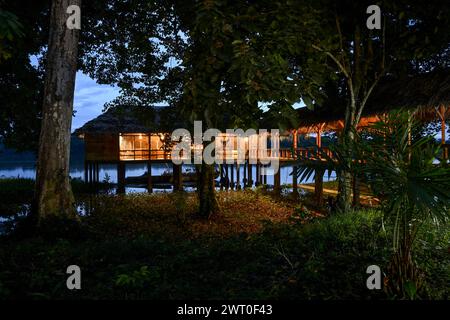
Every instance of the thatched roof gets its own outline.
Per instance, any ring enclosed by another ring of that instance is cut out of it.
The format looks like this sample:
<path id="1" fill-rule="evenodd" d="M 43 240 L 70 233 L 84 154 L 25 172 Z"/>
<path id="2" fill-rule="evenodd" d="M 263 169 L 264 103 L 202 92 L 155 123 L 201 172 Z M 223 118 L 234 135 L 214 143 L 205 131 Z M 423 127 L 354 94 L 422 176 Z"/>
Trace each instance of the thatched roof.
<path id="1" fill-rule="evenodd" d="M 441 70 L 418 76 L 399 79 L 386 78 L 377 86 L 367 104 L 360 125 L 364 126 L 371 122 L 376 121 L 378 115 L 401 108 L 413 110 L 423 119 L 429 121 L 437 118 L 435 109 L 441 105 L 450 106 L 450 70 Z M 85 133 L 133 133 L 156 132 L 170 132 L 177 128 L 187 128 L 187 124 L 179 114 L 174 107 L 133 107 L 128 106 L 113 108 L 87 123 L 82 127 L 76 130 L 75 134 L 79 135 Z M 301 132 L 307 133 L 312 131 L 320 125 L 324 131 L 337 130 L 342 127 L 342 121 L 344 117 L 344 107 L 338 108 L 331 106 L 310 110 L 306 108 L 297 109 L 297 115 L 299 120 L 296 127 L 292 118 L 291 125 L 295 128 L 299 128 Z M 260 120 L 260 124 L 267 128 L 274 126 L 274 119 L 268 118 Z"/>
<path id="2" fill-rule="evenodd" d="M 434 72 L 417 76 L 398 79 L 387 78 L 380 82 L 372 94 L 364 110 L 363 115 L 366 119 L 375 117 L 382 114 L 393 110 L 402 109 L 414 110 L 423 119 L 428 121 L 437 118 L 436 110 L 440 105 L 450 106 L 450 71 L 439 70 Z M 298 128 L 308 128 L 323 124 L 330 130 L 334 130 L 335 124 L 344 118 L 344 108 L 323 107 L 312 110 L 305 108 L 298 109 L 299 124 Z"/>
<path id="3" fill-rule="evenodd" d="M 79 135 L 87 133 L 94 133 L 98 134 L 105 133 L 136 133 L 159 132 L 170 132 L 177 128 L 184 126 L 178 117 L 174 107 L 164 106 L 139 106 L 123 106 L 110 109 L 96 118 L 89 121 L 80 128 L 75 130 L 74 134 Z"/>

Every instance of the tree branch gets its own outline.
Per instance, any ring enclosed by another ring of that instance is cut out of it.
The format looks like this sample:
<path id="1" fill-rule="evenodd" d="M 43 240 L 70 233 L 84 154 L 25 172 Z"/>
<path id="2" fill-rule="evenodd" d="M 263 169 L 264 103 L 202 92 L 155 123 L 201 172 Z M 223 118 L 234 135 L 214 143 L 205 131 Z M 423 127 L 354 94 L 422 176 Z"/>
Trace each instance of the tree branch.
<path id="1" fill-rule="evenodd" d="M 324 53 L 328 56 L 335 62 L 342 73 L 349 79 L 350 77 L 348 72 L 344 66 L 341 63 L 333 54 L 328 51 L 326 51 L 323 49 L 313 44 L 312 47 L 317 50 Z"/>

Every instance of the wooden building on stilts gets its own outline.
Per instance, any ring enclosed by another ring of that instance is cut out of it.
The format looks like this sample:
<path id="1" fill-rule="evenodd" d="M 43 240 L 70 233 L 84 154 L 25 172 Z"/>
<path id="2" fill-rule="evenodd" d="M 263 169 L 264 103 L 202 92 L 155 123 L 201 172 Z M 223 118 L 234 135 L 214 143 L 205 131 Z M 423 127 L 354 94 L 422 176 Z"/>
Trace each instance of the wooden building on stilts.
<path id="1" fill-rule="evenodd" d="M 175 190 L 182 190 L 184 178 L 181 166 L 173 164 L 171 157 L 173 143 L 170 139 L 172 131 L 179 128 L 190 128 L 174 107 L 117 107 L 88 122 L 74 132 L 85 141 L 85 181 L 89 183 L 98 183 L 100 166 L 104 164 L 113 164 L 117 166 L 118 180 L 118 192 L 124 193 L 126 180 L 126 165 L 132 163 L 145 163 L 147 167 L 146 185 L 149 192 L 152 192 L 155 178 L 152 174 L 152 163 L 165 163 L 174 167 L 169 180 Z M 450 72 L 436 71 L 431 73 L 404 79 L 385 79 L 377 86 L 367 104 L 358 127 L 361 128 L 379 120 L 384 114 L 396 109 L 409 109 L 412 115 L 425 122 L 437 122 L 441 127 L 441 141 L 443 149 L 443 158 L 447 160 L 449 156 L 449 145 L 446 141 L 446 123 L 450 117 Z M 297 110 L 298 122 L 287 130 L 281 132 L 281 136 L 288 137 L 292 143 L 289 147 L 280 148 L 277 154 L 271 154 L 270 157 L 277 157 L 281 165 L 297 165 L 297 155 L 307 158 L 317 157 L 317 147 L 321 147 L 326 153 L 326 149 L 322 145 L 322 135 L 327 132 L 335 132 L 338 136 L 344 127 L 344 109 L 325 104 L 321 107 L 311 110 L 303 108 Z M 219 156 L 230 161 L 217 167 L 220 189 L 228 190 L 232 189 L 239 190 L 254 186 L 267 184 L 267 177 L 262 174 L 263 163 L 252 164 L 248 162 L 236 163 L 236 144 L 234 136 L 223 134 L 215 142 L 219 144 L 231 140 L 233 147 Z M 318 170 L 315 176 L 315 191 L 317 202 L 323 203 L 323 170 Z M 304 147 L 299 144 L 301 135 L 306 136 L 315 136 L 315 146 Z M 277 193 L 281 190 L 280 170 L 275 173 L 273 188 Z M 298 177 L 292 175 L 292 187 L 295 195 L 299 187 Z M 271 122 L 263 119 L 260 126 L 269 130 L 275 127 Z M 354 196 L 358 197 L 355 184 Z M 248 150 L 248 152 L 257 152 L 257 150 Z M 199 146 L 192 145 L 194 149 Z"/>

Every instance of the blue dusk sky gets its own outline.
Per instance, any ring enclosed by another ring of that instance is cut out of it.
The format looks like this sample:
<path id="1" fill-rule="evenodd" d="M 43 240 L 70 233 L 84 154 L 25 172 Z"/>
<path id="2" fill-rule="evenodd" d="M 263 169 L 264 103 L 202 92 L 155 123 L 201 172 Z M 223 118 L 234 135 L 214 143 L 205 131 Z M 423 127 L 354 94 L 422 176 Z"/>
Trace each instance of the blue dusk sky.
<path id="1" fill-rule="evenodd" d="M 105 103 L 109 102 L 119 95 L 119 88 L 113 86 L 96 84 L 96 81 L 81 72 L 77 72 L 75 88 L 74 105 L 75 115 L 72 122 L 72 131 L 84 125 L 88 121 L 93 119 L 101 114 Z M 294 108 L 304 107 L 304 103 L 294 103 Z M 264 108 L 264 103 L 260 106 Z"/>
<path id="2" fill-rule="evenodd" d="M 110 102 L 120 94 L 120 89 L 115 86 L 97 84 L 95 80 L 79 71 L 78 70 L 76 77 L 74 100 L 74 107 L 75 115 L 72 120 L 72 132 L 83 125 L 101 114 L 105 103 Z M 39 61 L 37 56 L 30 56 L 31 65 L 37 66 Z M 304 107 L 304 103 L 294 103 L 294 108 Z M 263 109 L 265 104 L 260 104 Z"/>
<path id="3" fill-rule="evenodd" d="M 87 121 L 91 120 L 101 114 L 105 103 L 109 102 L 119 95 L 119 88 L 113 86 L 96 84 L 96 81 L 81 72 L 77 72 L 75 88 L 74 105 L 75 115 L 72 122 L 72 131 L 84 125 Z"/>

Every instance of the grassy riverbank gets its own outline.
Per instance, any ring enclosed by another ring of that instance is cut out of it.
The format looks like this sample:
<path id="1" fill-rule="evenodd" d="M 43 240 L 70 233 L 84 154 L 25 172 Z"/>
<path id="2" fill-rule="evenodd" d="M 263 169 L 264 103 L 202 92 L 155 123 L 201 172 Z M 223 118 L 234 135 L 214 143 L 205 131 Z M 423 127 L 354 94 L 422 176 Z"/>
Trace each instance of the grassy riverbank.
<path id="1" fill-rule="evenodd" d="M 194 194 L 141 194 L 121 196 L 109 195 L 88 196 L 77 192 L 78 201 L 85 204 L 87 214 L 81 218 L 81 225 L 72 233 L 46 237 L 21 238 L 17 235 L 3 236 L 0 241 L 0 299 L 59 299 L 266 299 L 377 299 L 396 298 L 379 291 L 371 291 L 366 288 L 366 267 L 375 264 L 386 270 L 391 253 L 390 228 L 382 228 L 382 214 L 374 209 L 355 212 L 350 214 L 328 216 L 323 212 L 308 209 L 308 197 L 297 201 L 274 197 L 262 191 L 218 192 L 220 211 L 210 220 L 201 220 L 195 216 L 197 201 Z M 416 243 L 416 260 L 424 275 L 425 284 L 419 298 L 449 299 L 450 267 L 449 251 L 450 231 L 448 226 L 432 226 L 430 222 L 422 230 L 424 240 Z M 82 273 L 82 290 L 72 291 L 66 289 L 66 267 L 73 264 L 80 266 Z"/>

